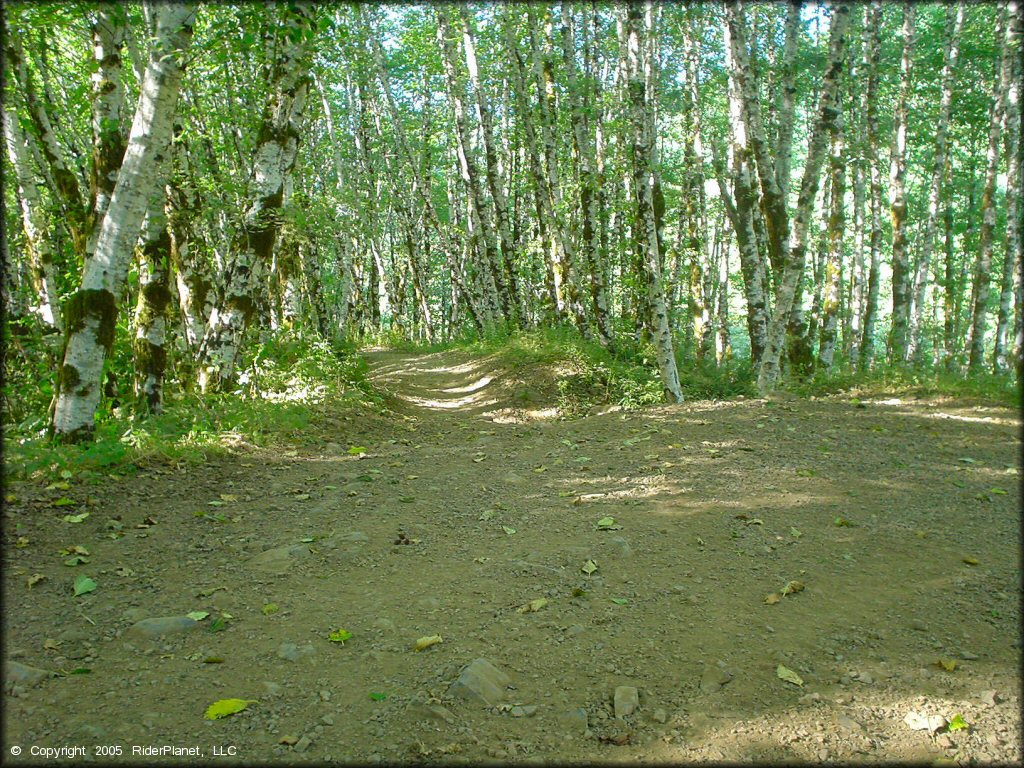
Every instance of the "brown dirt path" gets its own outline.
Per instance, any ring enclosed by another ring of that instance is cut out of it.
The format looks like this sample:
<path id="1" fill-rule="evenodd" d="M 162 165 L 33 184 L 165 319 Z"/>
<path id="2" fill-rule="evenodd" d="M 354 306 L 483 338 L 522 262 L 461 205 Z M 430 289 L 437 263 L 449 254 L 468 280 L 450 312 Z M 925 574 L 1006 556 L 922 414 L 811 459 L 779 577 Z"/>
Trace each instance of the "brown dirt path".
<path id="1" fill-rule="evenodd" d="M 32 682 L 6 680 L 3 750 L 20 745 L 24 763 L 30 746 L 119 745 L 126 757 L 138 746 L 198 746 L 209 763 L 214 747 L 234 747 L 236 762 L 410 762 L 779 761 L 933 759 L 1012 762 L 1020 759 L 1020 416 L 1010 409 L 923 402 L 762 401 L 698 402 L 559 422 L 492 360 L 453 351 L 422 356 L 380 351 L 368 353 L 374 382 L 395 394 L 391 413 L 332 413 L 292 451 L 241 451 L 234 459 L 191 468 L 153 468 L 119 484 L 54 492 L 28 482 L 17 488 L 5 522 L 5 658 L 50 671 L 86 667 L 92 672 Z M 457 698 L 450 689 L 463 667 L 484 657 L 509 675 L 509 685 L 492 707 Z M 143 617 L 179 616 L 195 609 L 211 613 L 195 630 L 149 640 L 128 627 Z M 969 729 L 912 730 L 903 719 L 910 712 L 963 718 Z M 245 712 L 220 720 L 203 720 L 207 704 L 228 697 L 257 700 Z M 72 529 L 51 502 L 70 495 L 92 514 Z M 616 719 L 611 697 L 619 686 L 636 687 L 640 706 Z M 65 568 L 57 551 L 77 542 L 91 550 L 88 566 Z M 97 580 L 97 590 L 74 600 L 69 585 L 80 571 Z M 795 580 L 805 587 L 771 605 L 764 598 Z M 776 677 L 780 663 L 803 678 L 802 688 Z M 412 643 L 431 634 L 444 641 L 417 653 Z M 353 634 L 343 646 L 326 639 L 338 627 Z M 597 530 L 597 520 L 610 516 L 621 529 Z M 518 609 L 542 597 L 548 603 L 533 613 Z M 29 589 L 25 580 L 37 573 L 47 577 Z"/>

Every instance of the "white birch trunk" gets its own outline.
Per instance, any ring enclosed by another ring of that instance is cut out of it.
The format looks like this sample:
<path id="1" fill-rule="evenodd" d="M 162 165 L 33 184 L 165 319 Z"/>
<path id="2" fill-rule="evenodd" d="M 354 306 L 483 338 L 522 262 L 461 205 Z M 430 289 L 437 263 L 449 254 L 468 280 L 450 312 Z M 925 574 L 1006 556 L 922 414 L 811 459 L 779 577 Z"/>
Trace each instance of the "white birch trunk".
<path id="1" fill-rule="evenodd" d="M 5 107 L 2 114 L 6 148 L 17 185 L 23 227 L 26 239 L 29 272 L 35 295 L 35 302 L 29 309 L 49 328 L 62 332 L 63 326 L 60 314 L 50 230 L 45 210 L 36 181 L 33 177 L 26 149 L 25 137 L 19 123 L 17 114 Z"/>
<path id="2" fill-rule="evenodd" d="M 987 316 L 996 216 L 995 196 L 999 159 L 999 145 L 1005 105 L 1011 71 L 1011 23 L 1005 12 L 1011 8 L 1008 3 L 1001 18 L 998 33 L 1001 55 L 997 63 L 993 87 L 984 185 L 980 207 L 981 221 L 977 255 L 974 266 L 974 286 L 972 298 L 972 315 L 968 369 L 970 373 L 980 373 L 984 365 L 984 346 L 987 322 Z"/>
<path id="3" fill-rule="evenodd" d="M 629 90 L 631 103 L 634 179 L 636 199 L 636 219 L 639 232 L 647 289 L 647 297 L 651 315 L 649 319 L 665 396 L 672 402 L 683 402 L 683 395 L 679 379 L 661 275 L 661 258 L 654 204 L 654 190 L 657 170 L 654 161 L 654 144 L 656 137 L 653 131 L 652 111 L 654 95 L 648 91 L 647 84 L 651 78 L 652 57 L 646 54 L 646 31 L 639 4 L 628 7 L 628 34 L 627 53 L 629 61 Z M 644 3 L 645 16 L 651 14 L 651 2 Z"/>
<path id="4" fill-rule="evenodd" d="M 797 288 L 804 271 L 808 230 L 829 134 L 833 129 L 837 115 L 837 100 L 843 67 L 850 10 L 846 4 L 840 4 L 835 7 L 831 23 L 828 60 L 822 82 L 816 116 L 813 125 L 792 229 L 784 271 L 777 290 L 775 308 L 766 339 L 766 346 L 758 374 L 757 387 L 762 394 L 773 390 L 777 384 L 780 373 L 780 359 L 785 344 L 786 328 L 792 311 Z M 768 182 L 774 183 L 774 176 Z"/>
<path id="5" fill-rule="evenodd" d="M 191 40 L 194 10 L 190 4 L 176 3 L 157 7 L 157 32 L 154 50 L 147 67 L 125 155 L 107 211 L 101 223 L 95 253 L 85 264 L 81 288 L 68 303 L 67 330 L 52 429 L 56 438 L 65 441 L 89 440 L 93 432 L 95 415 L 102 395 L 101 383 L 105 358 L 113 344 L 117 313 L 134 246 L 151 198 L 159 183 L 155 173 L 161 157 L 168 151 L 183 65 L 183 57 Z"/>

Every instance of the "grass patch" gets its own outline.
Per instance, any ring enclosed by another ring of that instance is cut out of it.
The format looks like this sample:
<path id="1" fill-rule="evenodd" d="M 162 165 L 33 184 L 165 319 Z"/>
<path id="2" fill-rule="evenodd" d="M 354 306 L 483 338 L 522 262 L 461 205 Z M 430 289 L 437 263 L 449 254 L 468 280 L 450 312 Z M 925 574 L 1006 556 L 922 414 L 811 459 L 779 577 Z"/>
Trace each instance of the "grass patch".
<path id="1" fill-rule="evenodd" d="M 802 381 L 787 382 L 787 389 L 800 396 L 818 396 L 838 394 L 872 397 L 890 395 L 921 398 L 946 397 L 980 404 L 1021 407 L 1023 400 L 1020 386 L 1008 375 L 981 374 L 967 377 L 954 373 L 931 369 L 914 369 L 905 367 L 885 368 L 880 367 L 870 371 L 858 372 L 838 370 L 832 371 L 819 371 Z"/>
<path id="2" fill-rule="evenodd" d="M 365 379 L 366 364 L 352 348 L 334 347 L 322 340 L 284 333 L 269 338 L 259 345 L 239 376 L 239 388 L 230 394 L 201 394 L 185 392 L 171 381 L 163 413 L 142 419 L 134 417 L 128 406 L 102 412 L 97 422 L 94 442 L 81 445 L 55 444 L 44 435 L 45 420 L 39 413 L 22 427 L 8 427 L 5 434 L 5 473 L 9 479 L 51 479 L 67 471 L 83 479 L 133 473 L 147 463 L 197 463 L 245 446 L 272 447 L 297 446 L 321 440 L 317 424 L 327 405 L 332 409 L 382 401 Z"/>

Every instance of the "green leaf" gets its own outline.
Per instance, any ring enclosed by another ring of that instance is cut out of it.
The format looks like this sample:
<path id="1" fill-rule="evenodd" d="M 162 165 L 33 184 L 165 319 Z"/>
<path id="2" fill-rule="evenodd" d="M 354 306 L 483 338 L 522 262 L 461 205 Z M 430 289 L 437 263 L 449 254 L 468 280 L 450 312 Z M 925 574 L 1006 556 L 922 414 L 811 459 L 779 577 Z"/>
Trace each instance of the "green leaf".
<path id="1" fill-rule="evenodd" d="M 581 571 L 588 575 L 592 574 L 594 572 L 598 569 L 598 566 L 594 560 L 588 559 L 581 568 Z"/>
<path id="2" fill-rule="evenodd" d="M 265 616 L 273 615 L 279 611 L 279 606 L 275 603 L 268 603 L 262 606 L 261 611 Z"/>
<path id="3" fill-rule="evenodd" d="M 72 506 L 76 504 L 76 501 L 68 497 L 60 497 L 51 504 L 56 507 L 67 506 Z"/>
<path id="4" fill-rule="evenodd" d="M 624 527 L 616 524 L 614 518 L 610 516 L 606 516 L 597 521 L 596 526 L 598 530 L 620 530 Z"/>
<path id="5" fill-rule="evenodd" d="M 388 698 L 388 694 L 384 693 L 376 692 L 370 692 L 369 695 L 370 699 L 374 701 L 382 701 Z"/>
<path id="6" fill-rule="evenodd" d="M 951 732 L 970 728 L 969 724 L 964 721 L 961 714 L 957 713 L 953 717 L 948 724 L 948 730 Z"/>
<path id="7" fill-rule="evenodd" d="M 331 632 L 328 637 L 331 642 L 335 642 L 343 644 L 352 637 L 352 634 L 347 630 L 339 628 Z"/>
<path id="8" fill-rule="evenodd" d="M 186 616 L 196 621 L 201 621 L 209 616 L 209 612 L 203 611 L 193 611 L 186 614 Z"/>
<path id="9" fill-rule="evenodd" d="M 516 529 L 508 526 L 503 525 L 501 526 L 504 532 L 508 535 L 513 535 L 516 533 Z"/>
<path id="10" fill-rule="evenodd" d="M 81 555 L 75 555 L 71 557 L 64 560 L 64 565 L 71 567 L 77 566 L 81 564 L 86 564 L 90 561 L 88 558 Z"/>
<path id="11" fill-rule="evenodd" d="M 79 575 L 74 582 L 74 594 L 76 597 L 93 591 L 97 588 L 97 583 L 89 577 L 84 575 Z"/>
<path id="12" fill-rule="evenodd" d="M 79 514 L 73 515 L 67 515 L 63 516 L 62 520 L 68 523 L 75 524 L 83 522 L 85 519 L 89 517 L 90 512 L 84 512 Z"/>
<path id="13" fill-rule="evenodd" d="M 629 603 L 628 599 L 624 598 L 611 598 L 611 602 L 612 602 L 618 605 L 625 605 Z"/>
<path id="14" fill-rule="evenodd" d="M 348 449 L 347 453 L 350 455 L 358 455 L 366 453 L 366 448 L 362 446 L 353 446 Z"/>
<path id="15" fill-rule="evenodd" d="M 246 700 L 233 698 L 219 700 L 210 705 L 207 709 L 204 715 L 205 719 L 212 720 L 220 719 L 235 714 L 244 710 L 252 703 L 256 703 L 257 700 Z"/>
<path id="16" fill-rule="evenodd" d="M 780 664 L 777 668 L 776 673 L 778 678 L 798 686 L 803 686 L 804 682 L 796 672 Z"/>

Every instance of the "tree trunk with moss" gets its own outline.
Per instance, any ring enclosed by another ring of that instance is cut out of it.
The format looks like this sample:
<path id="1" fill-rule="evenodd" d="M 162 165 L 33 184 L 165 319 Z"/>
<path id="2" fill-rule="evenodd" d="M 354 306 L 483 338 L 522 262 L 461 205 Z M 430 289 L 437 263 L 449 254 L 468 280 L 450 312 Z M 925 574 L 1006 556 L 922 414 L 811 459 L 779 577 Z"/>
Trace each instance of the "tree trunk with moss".
<path id="1" fill-rule="evenodd" d="M 980 205 L 981 224 L 973 277 L 972 306 L 968 370 L 973 374 L 981 373 L 984 366 L 984 345 L 986 330 L 996 218 L 996 190 L 999 161 L 999 148 L 1006 93 L 1009 88 L 1012 25 L 1004 10 L 1001 15 L 997 36 L 1001 51 L 993 83 L 992 98 L 984 183 Z"/>
<path id="2" fill-rule="evenodd" d="M 890 157 L 890 173 L 889 196 L 892 231 L 892 323 L 889 340 L 890 361 L 894 364 L 902 364 L 907 360 L 911 281 L 907 232 L 906 166 L 908 107 L 912 78 L 912 56 L 914 45 L 914 5 L 905 2 L 903 6 L 901 77 L 893 124 L 893 140 Z"/>
<path id="3" fill-rule="evenodd" d="M 240 229 L 233 242 L 221 293 L 209 319 L 200 351 L 199 385 L 203 392 L 227 389 L 234 384 L 243 335 L 255 312 L 257 293 L 266 272 L 280 228 L 285 180 L 295 165 L 305 105 L 310 83 L 309 65 L 315 28 L 315 8 L 305 4 L 295 4 L 282 11 L 283 16 L 277 58 L 272 67 L 272 94 L 260 125 L 247 207 L 243 215 Z"/>
<path id="4" fill-rule="evenodd" d="M 9 161 L 14 172 L 27 251 L 29 274 L 35 296 L 35 303 L 29 308 L 48 329 L 63 331 L 58 301 L 54 260 L 49 223 L 37 183 L 33 176 L 27 152 L 24 135 L 16 114 L 7 108 L 3 108 L 4 137 Z"/>
<path id="5" fill-rule="evenodd" d="M 805 265 L 808 229 L 814 200 L 818 189 L 821 166 L 824 160 L 829 136 L 838 117 L 837 100 L 844 62 L 850 11 L 849 5 L 840 4 L 835 7 L 831 25 L 828 57 L 820 91 L 817 113 L 813 122 L 807 156 L 791 232 L 788 236 L 788 247 L 784 269 L 776 294 L 775 310 L 768 331 L 765 350 L 758 375 L 757 386 L 762 393 L 775 389 L 780 373 L 780 358 L 785 346 L 786 330 Z"/>
<path id="6" fill-rule="evenodd" d="M 168 151 L 185 54 L 191 41 L 195 10 L 189 4 L 168 4 L 155 7 L 156 33 L 152 54 L 147 67 L 125 155 L 96 242 L 95 251 L 85 263 L 81 287 L 67 302 L 65 347 L 58 377 L 57 398 L 51 429 L 54 436 L 61 441 L 81 441 L 90 439 L 94 430 L 94 418 L 102 396 L 101 385 L 105 360 L 113 345 L 118 307 L 122 296 L 133 249 L 152 196 L 158 187 L 156 172 L 161 157 Z"/>
<path id="7" fill-rule="evenodd" d="M 655 212 L 654 193 L 657 182 L 653 105 L 653 94 L 647 90 L 652 63 L 646 39 L 652 32 L 652 3 L 647 1 L 642 6 L 638 3 L 629 5 L 627 21 L 627 53 L 629 65 L 629 92 L 631 109 L 632 151 L 636 220 L 636 228 L 647 288 L 647 298 L 650 311 L 649 321 L 653 336 L 664 393 L 671 402 L 682 402 L 683 396 L 677 370 L 662 281 L 660 243 Z"/>
<path id="8" fill-rule="evenodd" d="M 171 242 L 162 196 L 155 195 L 143 224 L 140 244 L 137 249 L 139 285 L 135 316 L 135 332 L 133 342 L 135 411 L 137 415 L 159 414 L 163 409 L 163 391 L 168 352 L 167 348 L 168 334 L 167 312 L 171 299 L 169 281 Z"/>
<path id="9" fill-rule="evenodd" d="M 993 366 L 996 373 L 1004 373 L 1010 370 L 1012 307 L 1014 289 L 1015 273 L 1019 284 L 1022 254 L 1022 216 L 1024 207 L 1021 200 L 1021 80 L 1024 75 L 1022 63 L 1022 23 L 1019 3 L 1011 3 L 1011 8 L 1007 42 L 1010 52 L 1010 66 L 1005 101 L 1005 142 L 1007 159 L 1006 204 L 1007 223 L 999 305 L 996 325 Z M 1023 310 L 1018 300 L 1018 314 Z"/>

